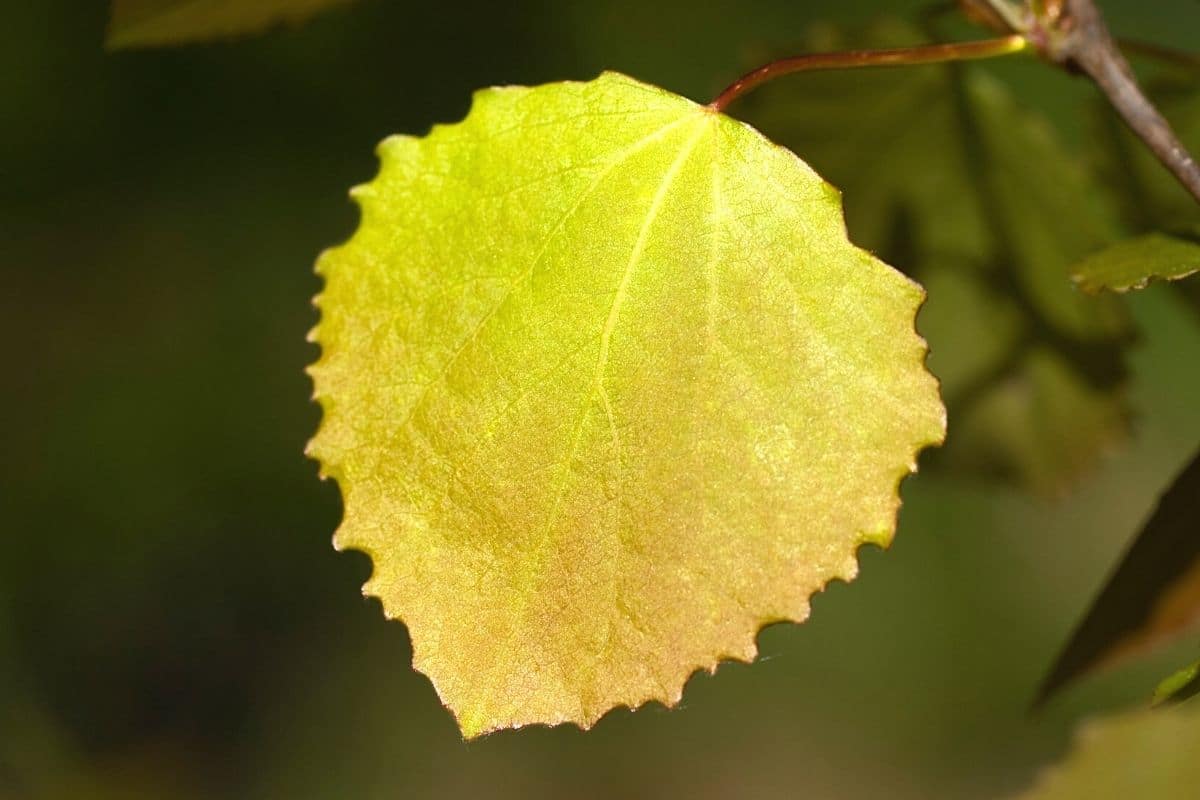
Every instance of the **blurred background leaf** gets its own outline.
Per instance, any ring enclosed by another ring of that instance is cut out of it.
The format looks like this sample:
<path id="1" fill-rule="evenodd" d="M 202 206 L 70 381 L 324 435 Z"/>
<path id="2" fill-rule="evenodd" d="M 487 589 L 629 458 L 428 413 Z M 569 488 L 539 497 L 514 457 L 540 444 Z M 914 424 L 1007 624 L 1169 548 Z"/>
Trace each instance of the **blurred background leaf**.
<path id="1" fill-rule="evenodd" d="M 1119 244 L 1085 263 L 1085 268 L 1120 269 L 1130 278 L 1132 264 L 1140 258 L 1147 258 L 1154 265 L 1144 271 L 1147 276 L 1173 279 L 1188 276 L 1196 260 L 1190 249 L 1200 228 L 1200 209 L 1191 197 L 1128 131 L 1106 104 L 1098 103 L 1091 116 L 1093 133 L 1086 146 L 1092 162 L 1107 184 L 1114 188 L 1123 227 L 1134 233 L 1167 235 L 1169 239 L 1140 238 L 1127 249 Z M 1172 124 L 1185 146 L 1194 154 L 1200 146 L 1200 61 L 1189 59 L 1178 61 L 1141 57 L 1134 60 L 1143 76 L 1149 94 Z M 1200 314 L 1200 280 L 1179 281 L 1176 288 Z"/>
<path id="2" fill-rule="evenodd" d="M 1046 771 L 1033 789 L 1021 796 L 1022 800 L 1121 800 L 1134 797 L 1151 798 L 1155 800 L 1191 800 L 1200 784 L 1200 760 L 1195 756 L 1200 750 L 1200 703 L 1193 702 L 1161 710 L 1144 710 L 1087 721 L 1078 732 L 1073 749 L 1065 762 Z"/>
<path id="3" fill-rule="evenodd" d="M 1120 292 L 1144 288 L 1152 279 L 1179 280 L 1200 270 L 1200 244 L 1185 238 L 1156 233 L 1149 233 L 1120 242 L 1086 258 L 1073 269 L 1072 278 L 1078 287 L 1088 292 L 1095 293 L 1105 289 Z"/>
<path id="4" fill-rule="evenodd" d="M 1200 491 L 1200 452 L 1169 487 L 1075 631 L 1040 688 L 1036 702 L 1042 702 L 1068 682 L 1093 669 L 1162 644 L 1189 631 L 1200 622 L 1200 521 L 1197 517 L 1196 498 Z"/>
<path id="5" fill-rule="evenodd" d="M 1200 694 L 1200 662 L 1196 662 L 1172 674 L 1162 681 L 1155 690 L 1152 701 L 1155 706 L 1180 702 Z"/>
<path id="6" fill-rule="evenodd" d="M 110 48 L 153 46 L 208 40 L 259 32 L 273 25 L 296 25 L 332 6 L 345 4 L 353 0 L 112 0 L 112 11 L 106 41 Z"/>

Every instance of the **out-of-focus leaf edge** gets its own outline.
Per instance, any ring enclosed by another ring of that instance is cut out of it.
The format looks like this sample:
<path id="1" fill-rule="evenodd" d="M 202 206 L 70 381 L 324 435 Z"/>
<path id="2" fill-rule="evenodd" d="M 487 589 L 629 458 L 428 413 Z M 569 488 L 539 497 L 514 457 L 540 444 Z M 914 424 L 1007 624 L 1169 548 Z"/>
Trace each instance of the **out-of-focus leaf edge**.
<path id="1" fill-rule="evenodd" d="M 302 25 L 314 17 L 339 6 L 346 5 L 356 0 L 326 0 L 325 4 L 307 10 L 299 14 L 282 11 L 268 20 L 242 28 L 235 26 L 226 30 L 185 33 L 178 35 L 162 35 L 153 33 L 155 23 L 161 20 L 163 14 L 174 9 L 166 9 L 139 16 L 131 21 L 124 19 L 118 10 L 119 0 L 110 0 L 109 20 L 105 32 L 103 46 L 106 51 L 114 51 L 147 48 L 159 48 L 230 40 L 265 34 L 277 29 Z"/>
<path id="2" fill-rule="evenodd" d="M 1200 452 L 1180 474 L 1160 499 L 1156 509 L 1118 565 L 1057 659 L 1035 695 L 1033 708 L 1039 707 L 1063 686 L 1087 672 L 1122 656 L 1146 650 L 1169 639 L 1188 625 L 1165 625 L 1161 614 L 1155 619 L 1163 604 L 1182 589 L 1189 589 L 1188 600 L 1195 594 L 1194 585 L 1200 581 L 1200 516 L 1197 512 L 1196 498 L 1200 493 Z"/>
<path id="3" fill-rule="evenodd" d="M 1079 289 L 1089 294 L 1098 294 L 1104 291 L 1123 293 L 1144 289 L 1154 280 L 1177 281 L 1200 272 L 1200 244 L 1188 238 L 1155 232 L 1122 241 L 1084 259 L 1071 270 L 1071 279 Z"/>
<path id="4" fill-rule="evenodd" d="M 1152 698 L 1152 705 L 1156 707 L 1163 705 L 1180 702 L 1200 693 L 1200 660 L 1166 677 L 1157 687 Z"/>

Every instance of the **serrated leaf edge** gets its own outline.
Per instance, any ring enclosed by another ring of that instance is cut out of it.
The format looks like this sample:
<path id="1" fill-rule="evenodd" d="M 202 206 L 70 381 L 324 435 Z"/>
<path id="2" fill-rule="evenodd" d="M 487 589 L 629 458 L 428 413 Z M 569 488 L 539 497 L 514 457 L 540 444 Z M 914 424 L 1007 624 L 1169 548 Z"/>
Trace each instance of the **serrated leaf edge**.
<path id="1" fill-rule="evenodd" d="M 576 716 L 564 714 L 557 719 L 494 725 L 478 725 L 463 719 L 461 712 L 450 706 L 437 680 L 427 671 L 410 629 L 409 635 L 413 648 L 412 668 L 429 680 L 443 705 L 454 716 L 465 741 L 502 730 L 572 724 L 584 731 L 589 730 L 611 712 L 623 709 L 633 712 L 648 704 L 657 702 L 669 709 L 678 705 L 688 682 L 702 671 L 714 675 L 723 663 L 752 663 L 759 656 L 758 638 L 766 627 L 781 623 L 801 624 L 810 617 L 812 597 L 824 592 L 834 580 L 849 584 L 858 576 L 860 565 L 859 551 L 868 544 L 887 550 L 895 539 L 901 505 L 901 490 L 904 480 L 918 472 L 918 456 L 925 448 L 942 445 L 946 434 L 946 410 L 943 403 L 940 418 L 940 436 L 912 446 L 907 464 L 896 470 L 889 495 L 898 498 L 889 525 L 878 531 L 859 531 L 843 568 L 810 594 L 801 612 L 794 616 L 757 618 L 748 634 L 745 648 L 716 654 L 710 661 L 685 669 L 665 692 L 611 704 L 598 712 Z M 461 124 L 499 93 L 527 93 L 538 87 L 505 85 L 481 88 L 472 93 L 471 105 L 459 121 L 433 124 L 426 135 L 395 134 L 385 138 L 375 149 L 382 163 L 386 157 L 386 151 L 393 142 L 405 140 L 427 140 Z M 770 140 L 748 123 L 734 119 L 736 123 L 754 133 L 766 144 L 798 162 L 805 170 L 819 178 L 840 212 L 841 234 L 850 247 L 875 259 L 874 255 L 854 244 L 847 229 L 841 191 L 827 182 L 791 150 Z M 305 455 L 318 461 L 320 479 L 334 478 L 344 499 L 347 489 L 337 471 L 315 456 L 312 450 L 332 406 L 332 398 L 318 393 L 314 381 L 312 398 L 322 408 L 322 420 L 316 432 L 305 448 Z M 383 164 L 372 180 L 353 187 L 348 194 L 361 213 L 355 233 L 365 224 L 366 210 L 362 198 L 383 171 Z M 379 599 L 385 619 L 404 622 L 400 614 L 388 608 L 385 599 L 371 590 L 375 568 L 361 589 L 363 597 Z M 360 545 L 344 547 L 337 542 L 341 524 L 333 536 L 333 548 L 339 552 L 350 549 L 363 552 L 375 565 L 381 556 L 372 548 Z M 599 77 L 614 78 L 653 92 L 670 93 L 615 71 L 605 70 Z M 918 292 L 917 316 L 927 297 L 924 288 L 903 273 L 895 271 Z M 922 365 L 927 365 L 930 347 L 916 328 L 914 316 L 913 332 L 923 349 Z M 323 277 L 322 265 L 327 254 L 343 246 L 344 242 L 326 249 L 318 257 L 314 272 Z M 321 345 L 321 356 L 304 370 L 311 378 L 326 358 L 326 347 Z M 307 340 L 318 345 L 319 321 L 308 333 Z M 313 299 L 314 308 L 321 309 L 322 289 Z M 925 367 L 926 372 L 933 379 L 940 397 L 940 381 Z M 698 111 L 715 114 L 710 108 L 695 104 Z M 562 81 L 568 84 L 584 85 L 589 81 Z"/>

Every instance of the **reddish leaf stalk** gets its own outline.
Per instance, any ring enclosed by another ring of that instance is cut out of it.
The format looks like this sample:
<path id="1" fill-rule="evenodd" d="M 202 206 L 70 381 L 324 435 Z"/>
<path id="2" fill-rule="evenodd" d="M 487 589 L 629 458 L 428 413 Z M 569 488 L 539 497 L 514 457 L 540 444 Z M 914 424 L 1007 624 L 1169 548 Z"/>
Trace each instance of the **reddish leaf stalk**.
<path id="1" fill-rule="evenodd" d="M 799 72 L 870 67 L 914 65 L 985 59 L 1021 52 L 1029 47 L 1029 42 L 1023 35 L 1011 35 L 1005 37 L 960 43 L 938 44 L 903 48 L 806 54 L 773 61 L 741 77 L 718 95 L 708 106 L 719 113 L 736 99 L 775 78 Z"/>

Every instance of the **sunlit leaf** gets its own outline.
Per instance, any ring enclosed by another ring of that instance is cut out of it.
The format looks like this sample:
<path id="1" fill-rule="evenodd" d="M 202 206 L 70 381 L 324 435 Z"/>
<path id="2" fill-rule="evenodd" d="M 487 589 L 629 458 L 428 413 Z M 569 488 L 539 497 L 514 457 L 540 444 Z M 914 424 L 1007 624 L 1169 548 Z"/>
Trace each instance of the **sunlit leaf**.
<path id="1" fill-rule="evenodd" d="M 592 723 L 614 706 L 677 701 L 691 672 L 756 656 L 755 633 L 767 622 L 805 619 L 811 594 L 835 578 L 853 578 L 860 544 L 888 544 L 894 532 L 898 481 L 915 468 L 915 453 L 942 438 L 945 414 L 913 324 L 922 289 L 846 239 L 838 194 L 792 153 L 771 144 L 750 127 L 664 91 L 609 72 L 593 82 L 482 90 L 464 122 L 382 144 L 380 176 L 355 192 L 364 218 L 353 240 L 321 257 L 321 358 L 311 370 L 325 417 L 309 451 L 341 485 L 346 513 L 335 544 L 371 554 L 376 568 L 365 590 L 410 627 L 416 667 L 429 676 L 466 736 L 532 723 Z"/>
<path id="2" fill-rule="evenodd" d="M 1037 779 L 1033 788 L 1020 796 L 1022 800 L 1122 800 L 1128 798 L 1143 798 L 1157 800 L 1195 800 L 1200 779 L 1200 703 L 1190 702 L 1162 709 L 1137 711 L 1090 721 L 1081 726 L 1071 752 L 1061 764 L 1048 768 Z"/>
<path id="3" fill-rule="evenodd" d="M 926 283 L 949 283 L 952 292 L 931 291 L 920 324 L 932 347 L 931 369 L 944 381 L 946 401 L 957 432 L 933 463 L 961 473 L 968 469 L 1018 481 L 1049 495 L 1063 491 L 1125 433 L 1128 416 L 1121 388 L 1125 374 L 1122 353 L 1129 325 L 1117 298 L 1085 296 L 1069 282 L 1069 266 L 1112 241 L 1115 210 L 1080 158 L 1059 143 L 1046 119 L 1018 105 L 1002 84 L 973 68 L 924 67 L 889 70 L 805 74 L 776 82 L 745 101 L 750 120 L 803 156 L 845 193 L 850 237 Z M 929 38 L 904 23 L 885 21 L 849 34 L 821 26 L 803 47 L 811 51 L 916 44 Z M 1053 379 L 1032 360 L 1053 357 Z M 1051 437 L 1031 437 L 1019 426 L 1028 422 Z M 981 436 L 963 436 L 964 427 L 979 431 Z"/>
<path id="4" fill-rule="evenodd" d="M 1158 706 L 1170 703 L 1177 703 L 1194 696 L 1200 693 L 1200 661 L 1178 671 L 1162 681 L 1156 688 L 1153 698 L 1153 705 Z"/>
<path id="5" fill-rule="evenodd" d="M 353 0 L 113 0 L 110 24 L 105 44 L 112 48 L 168 45 L 196 41 L 218 39 L 259 32 L 273 25 L 298 24 L 328 8 L 349 3 Z"/>
<path id="6" fill-rule="evenodd" d="M 1148 649 L 1178 635 L 1200 622 L 1200 522 L 1196 514 L 1196 498 L 1200 493 L 1200 454 L 1175 480 L 1079 625 L 1038 692 L 1039 702 L 1071 680 L 1099 666 Z"/>
<path id="7" fill-rule="evenodd" d="M 1105 289 L 1120 292 L 1145 288 L 1153 279 L 1176 280 L 1186 277 L 1200 270 L 1200 246 L 1197 242 L 1160 233 L 1152 233 L 1121 242 L 1089 257 L 1076 266 L 1071 277 L 1081 289 L 1094 293 Z"/>
<path id="8" fill-rule="evenodd" d="M 1127 322 L 1119 304 L 1081 296 L 1069 283 L 1069 267 L 1114 239 L 1115 210 L 1081 160 L 1059 142 L 1047 118 L 1020 106 L 1004 86 L 981 69 L 945 65 L 889 70 L 817 73 L 794 76 L 766 87 L 749 100 L 749 117 L 808 161 L 844 192 L 851 238 L 870 249 L 907 255 L 918 269 L 958 258 L 1016 281 L 1008 287 L 1059 332 L 1081 340 L 1105 339 L 1123 333 Z M 846 35 L 820 27 L 806 47 L 813 50 L 912 44 L 927 38 L 904 23 L 884 21 Z"/>

